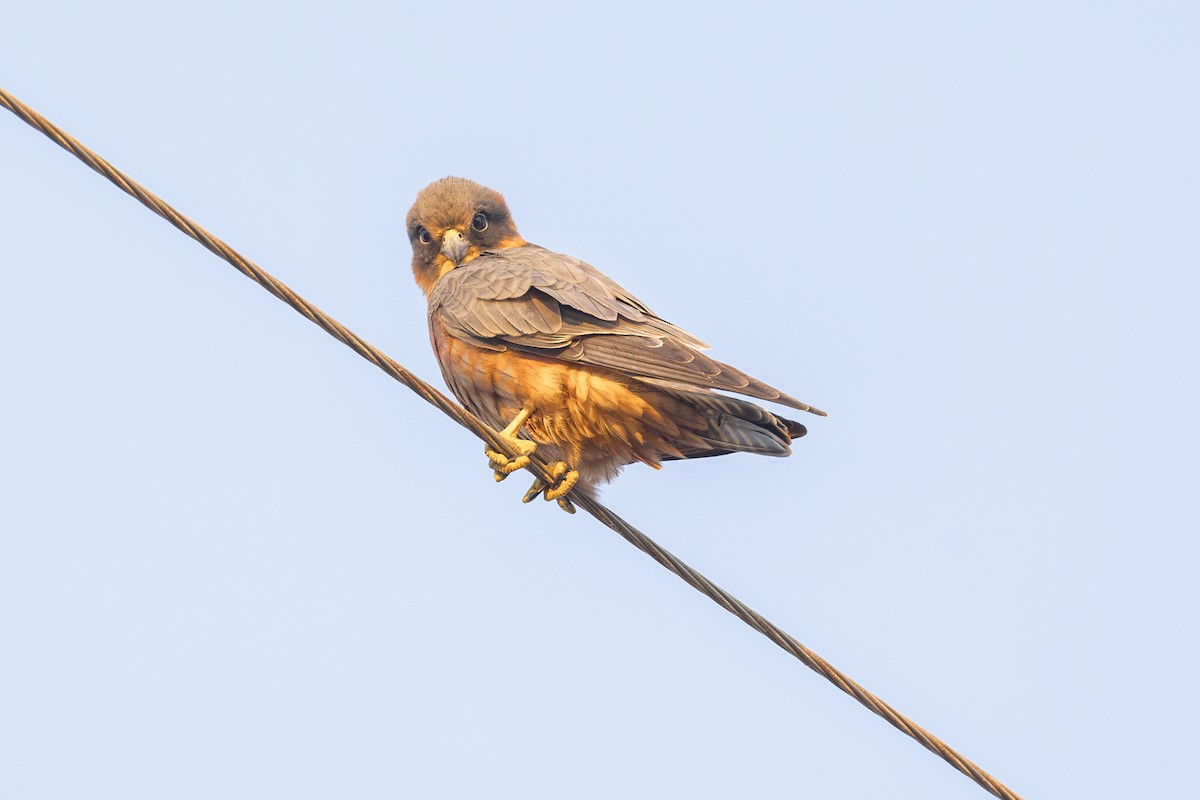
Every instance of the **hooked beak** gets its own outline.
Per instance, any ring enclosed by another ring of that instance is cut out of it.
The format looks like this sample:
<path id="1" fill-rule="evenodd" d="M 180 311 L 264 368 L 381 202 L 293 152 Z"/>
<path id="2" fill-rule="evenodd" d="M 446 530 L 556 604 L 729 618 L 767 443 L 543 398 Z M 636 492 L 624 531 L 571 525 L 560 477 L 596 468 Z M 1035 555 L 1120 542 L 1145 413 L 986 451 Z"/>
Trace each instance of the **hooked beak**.
<path id="1" fill-rule="evenodd" d="M 441 253 L 448 259 L 453 262 L 456 267 L 460 264 L 469 247 L 468 243 L 457 229 L 452 228 L 444 234 L 442 242 Z"/>

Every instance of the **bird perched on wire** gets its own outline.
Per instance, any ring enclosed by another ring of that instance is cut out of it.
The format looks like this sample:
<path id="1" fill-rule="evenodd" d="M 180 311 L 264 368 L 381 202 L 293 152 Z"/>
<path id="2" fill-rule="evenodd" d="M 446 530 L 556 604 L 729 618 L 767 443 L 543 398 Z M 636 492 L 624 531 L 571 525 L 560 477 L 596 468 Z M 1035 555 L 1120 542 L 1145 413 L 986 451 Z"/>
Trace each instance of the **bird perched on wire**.
<path id="1" fill-rule="evenodd" d="M 521 456 L 512 459 L 490 449 L 485 452 L 497 481 L 526 466 L 535 448 L 552 460 L 552 484 L 537 480 L 524 498 L 525 503 L 541 494 L 573 513 L 568 492 L 593 492 L 596 485 L 611 480 L 625 465 L 640 461 L 658 469 L 663 461 L 706 457 L 738 452 L 787 457 L 791 441 L 807 433 L 803 424 L 776 415 L 748 401 L 716 393 L 720 389 L 822 415 L 826 414 L 701 353 L 708 346 L 691 334 L 661 319 L 638 299 L 595 268 L 579 260 L 524 241 L 501 194 L 464 178 L 447 177 L 423 188 L 407 215 L 407 231 L 413 251 L 412 272 L 428 299 L 428 321 L 433 348 L 447 384 L 461 403 L 499 432 Z"/>

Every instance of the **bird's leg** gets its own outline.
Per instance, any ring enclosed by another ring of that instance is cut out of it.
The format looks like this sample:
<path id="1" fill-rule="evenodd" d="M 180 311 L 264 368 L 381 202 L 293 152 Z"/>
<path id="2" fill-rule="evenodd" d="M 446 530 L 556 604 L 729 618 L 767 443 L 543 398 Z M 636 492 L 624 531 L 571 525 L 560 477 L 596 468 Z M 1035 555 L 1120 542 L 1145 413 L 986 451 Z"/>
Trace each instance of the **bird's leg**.
<path id="1" fill-rule="evenodd" d="M 531 409 L 523 408 L 517 415 L 498 435 L 503 438 L 520 454 L 516 458 L 511 459 L 504 454 L 489 448 L 484 451 L 489 460 L 489 465 L 493 469 L 496 482 L 502 481 L 511 473 L 528 466 L 529 462 L 529 457 L 536 449 L 536 444 L 528 440 L 517 438 L 518 432 L 531 413 Z"/>
<path id="2" fill-rule="evenodd" d="M 537 477 L 522 499 L 524 503 L 530 502 L 540 494 L 544 494 L 546 501 L 556 501 L 560 508 L 569 513 L 574 514 L 576 509 L 567 495 L 579 479 L 578 470 L 570 468 L 564 461 L 559 461 L 548 467 L 553 479 L 549 484 Z"/>
<path id="3" fill-rule="evenodd" d="M 498 432 L 519 454 L 515 459 L 489 448 L 485 450 L 496 480 L 501 482 L 510 474 L 529 465 L 529 456 L 535 452 L 537 445 L 533 441 L 517 438 L 517 433 L 531 414 L 531 409 L 522 409 L 504 429 Z M 552 479 L 549 483 L 537 478 L 521 501 L 528 503 L 542 493 L 548 501 L 554 500 L 565 511 L 574 515 L 576 509 L 567 496 L 578 480 L 580 474 L 561 460 L 549 467 Z"/>

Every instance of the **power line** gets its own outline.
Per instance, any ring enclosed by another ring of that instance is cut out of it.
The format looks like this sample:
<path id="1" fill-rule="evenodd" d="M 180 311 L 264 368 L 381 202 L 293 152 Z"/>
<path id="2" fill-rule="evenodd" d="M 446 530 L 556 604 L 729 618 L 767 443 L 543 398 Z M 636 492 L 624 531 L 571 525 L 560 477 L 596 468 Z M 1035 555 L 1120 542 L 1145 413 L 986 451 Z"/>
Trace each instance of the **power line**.
<path id="1" fill-rule="evenodd" d="M 0 103 L 133 197 L 359 354 L 481 438 L 490 447 L 514 458 L 519 455 L 496 431 L 303 298 L 261 268 L 245 258 L 26 105 L 0 87 Z M 814 671 L 1000 799 L 1021 800 L 1019 796 L 932 734 L 888 705 L 786 633 L 662 547 L 599 502 L 585 495 L 572 500 L 580 507 L 697 590 L 759 632 Z M 528 470 L 543 480 L 552 481 L 547 464 L 534 453 Z"/>

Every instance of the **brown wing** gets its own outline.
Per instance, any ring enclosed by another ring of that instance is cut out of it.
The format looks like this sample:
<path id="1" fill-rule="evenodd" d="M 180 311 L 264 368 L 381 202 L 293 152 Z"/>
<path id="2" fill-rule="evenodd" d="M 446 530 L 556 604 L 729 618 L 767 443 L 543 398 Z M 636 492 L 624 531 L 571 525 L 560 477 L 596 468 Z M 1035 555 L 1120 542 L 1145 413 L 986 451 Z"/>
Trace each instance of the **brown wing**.
<path id="1" fill-rule="evenodd" d="M 442 276 L 429 295 L 430 315 L 451 335 L 494 350 L 513 349 L 608 369 L 673 392 L 692 394 L 718 388 L 822 415 L 824 413 L 700 352 L 708 346 L 691 334 L 659 318 L 647 306 L 602 273 L 582 261 L 532 245 L 488 253 Z"/>

